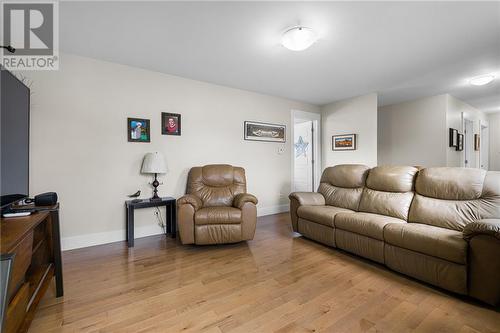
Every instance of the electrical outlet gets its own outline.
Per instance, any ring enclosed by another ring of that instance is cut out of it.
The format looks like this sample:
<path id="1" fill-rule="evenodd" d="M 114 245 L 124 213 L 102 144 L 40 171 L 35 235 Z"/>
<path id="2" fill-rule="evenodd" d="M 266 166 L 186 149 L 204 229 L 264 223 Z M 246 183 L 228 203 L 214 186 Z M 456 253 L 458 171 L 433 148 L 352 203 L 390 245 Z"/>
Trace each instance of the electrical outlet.
<path id="1" fill-rule="evenodd" d="M 278 149 L 278 154 L 281 155 L 285 152 L 285 146 L 283 145 L 281 146 L 279 146 Z"/>

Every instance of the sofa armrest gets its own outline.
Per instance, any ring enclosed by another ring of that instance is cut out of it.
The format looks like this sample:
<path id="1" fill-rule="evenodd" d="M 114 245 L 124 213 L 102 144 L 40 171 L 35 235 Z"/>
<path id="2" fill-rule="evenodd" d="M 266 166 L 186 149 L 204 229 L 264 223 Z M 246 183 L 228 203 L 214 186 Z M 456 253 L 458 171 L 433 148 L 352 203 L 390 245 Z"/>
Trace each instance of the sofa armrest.
<path id="1" fill-rule="evenodd" d="M 470 240 L 474 237 L 478 235 L 487 235 L 491 236 L 500 240 L 500 219 L 482 219 L 484 220 L 479 220 L 466 225 L 463 231 L 463 238 L 466 240 Z"/>
<path id="2" fill-rule="evenodd" d="M 313 192 L 294 192 L 289 195 L 290 203 L 290 213 L 293 231 L 298 232 L 298 218 L 297 211 L 299 207 L 305 205 L 309 205 L 320 206 L 325 205 L 325 199 L 323 195 L 319 193 Z"/>
<path id="3" fill-rule="evenodd" d="M 325 199 L 323 195 L 319 193 L 313 192 L 294 192 L 289 195 L 289 199 L 291 200 L 293 199 L 297 200 L 300 205 L 307 205 L 320 206 L 325 205 Z"/>
<path id="4" fill-rule="evenodd" d="M 189 194 L 187 194 L 178 199 L 177 200 L 177 206 L 187 204 L 191 205 L 194 209 L 195 212 L 201 208 L 202 208 L 203 203 L 202 202 L 199 198 L 193 195 Z"/>
<path id="5" fill-rule="evenodd" d="M 242 209 L 244 204 L 248 202 L 252 203 L 257 206 L 258 200 L 254 195 L 247 193 L 240 193 L 235 196 L 233 200 L 233 207 L 237 208 Z"/>

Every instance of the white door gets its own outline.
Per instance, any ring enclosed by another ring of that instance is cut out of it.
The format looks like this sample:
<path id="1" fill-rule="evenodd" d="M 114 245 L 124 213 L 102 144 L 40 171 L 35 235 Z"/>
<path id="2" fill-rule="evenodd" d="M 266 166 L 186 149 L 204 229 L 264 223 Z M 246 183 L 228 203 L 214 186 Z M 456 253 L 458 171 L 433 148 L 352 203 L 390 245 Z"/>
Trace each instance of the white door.
<path id="1" fill-rule="evenodd" d="M 481 127 L 480 144 L 480 150 L 481 168 L 485 170 L 489 170 L 489 130 L 487 126 L 482 125 Z"/>
<path id="2" fill-rule="evenodd" d="M 320 148 L 319 145 L 319 136 L 320 114 L 297 111 L 292 111 L 293 136 L 292 149 L 292 192 L 301 191 L 308 192 L 315 191 L 319 183 L 320 164 L 319 155 Z"/>
<path id="3" fill-rule="evenodd" d="M 464 165 L 468 168 L 472 168 L 476 167 L 475 159 L 474 144 L 474 125 L 473 121 L 464 118 Z"/>

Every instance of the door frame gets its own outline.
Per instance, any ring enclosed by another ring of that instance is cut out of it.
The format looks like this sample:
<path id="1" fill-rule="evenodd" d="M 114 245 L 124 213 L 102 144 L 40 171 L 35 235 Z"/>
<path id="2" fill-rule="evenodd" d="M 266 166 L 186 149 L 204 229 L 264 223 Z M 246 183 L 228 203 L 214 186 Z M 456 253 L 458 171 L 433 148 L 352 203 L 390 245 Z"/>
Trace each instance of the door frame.
<path id="1" fill-rule="evenodd" d="M 313 150 L 312 148 L 313 156 L 313 187 L 315 192 L 319 185 L 322 170 L 321 169 L 321 113 L 308 112 L 299 110 L 291 109 L 291 138 L 290 142 L 291 148 L 291 190 L 295 189 L 294 182 L 294 175 L 295 169 L 294 161 L 295 157 L 294 140 L 294 135 L 295 119 L 309 120 L 313 122 Z"/>

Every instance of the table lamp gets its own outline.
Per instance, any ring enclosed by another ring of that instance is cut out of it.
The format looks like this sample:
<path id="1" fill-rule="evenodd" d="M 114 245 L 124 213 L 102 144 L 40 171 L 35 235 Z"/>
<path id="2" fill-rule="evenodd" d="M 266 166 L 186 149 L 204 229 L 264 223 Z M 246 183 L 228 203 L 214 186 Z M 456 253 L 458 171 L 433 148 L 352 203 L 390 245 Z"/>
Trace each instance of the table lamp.
<path id="1" fill-rule="evenodd" d="M 157 174 L 163 174 L 167 172 L 167 168 L 164 157 L 161 153 L 157 152 L 153 152 L 151 153 L 147 153 L 144 158 L 142 165 L 141 173 L 146 174 L 154 174 L 154 180 L 152 184 L 153 188 L 154 188 L 153 193 L 153 197 L 149 200 L 162 200 L 158 195 L 158 191 L 157 189 L 160 184 L 157 179 Z"/>

